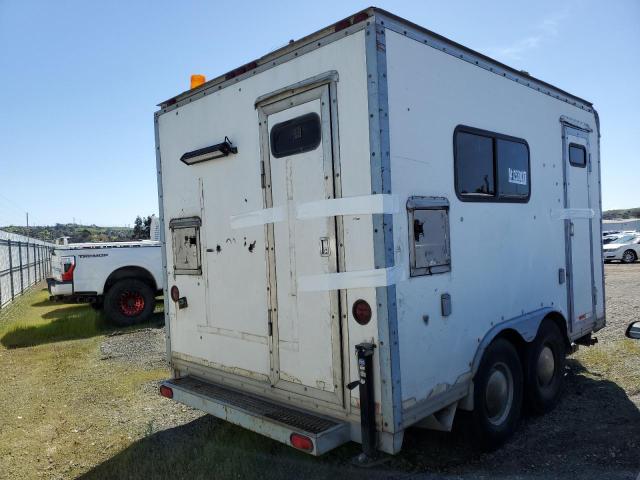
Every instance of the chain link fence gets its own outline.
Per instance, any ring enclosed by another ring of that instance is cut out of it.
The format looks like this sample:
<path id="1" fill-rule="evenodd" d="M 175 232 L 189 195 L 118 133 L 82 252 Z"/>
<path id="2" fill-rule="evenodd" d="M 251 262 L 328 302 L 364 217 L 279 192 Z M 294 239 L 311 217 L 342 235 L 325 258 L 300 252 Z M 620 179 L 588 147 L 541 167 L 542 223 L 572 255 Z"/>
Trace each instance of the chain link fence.
<path id="1" fill-rule="evenodd" d="M 51 271 L 51 255 L 54 245 L 40 240 L 6 232 L 0 230 L 0 308 L 4 307 L 32 286 L 48 277 Z"/>

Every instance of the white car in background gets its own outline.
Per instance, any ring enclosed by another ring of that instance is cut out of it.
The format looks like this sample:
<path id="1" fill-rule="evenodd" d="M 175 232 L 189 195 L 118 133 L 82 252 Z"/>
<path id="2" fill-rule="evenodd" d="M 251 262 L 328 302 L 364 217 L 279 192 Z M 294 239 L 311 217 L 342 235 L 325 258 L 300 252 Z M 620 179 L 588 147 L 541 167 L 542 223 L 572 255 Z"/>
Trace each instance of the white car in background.
<path id="1" fill-rule="evenodd" d="M 610 243 L 603 245 L 603 257 L 605 262 L 610 262 L 615 260 L 620 261 L 623 263 L 633 263 L 640 258 L 640 235 L 636 233 L 631 233 L 624 235 Z"/>

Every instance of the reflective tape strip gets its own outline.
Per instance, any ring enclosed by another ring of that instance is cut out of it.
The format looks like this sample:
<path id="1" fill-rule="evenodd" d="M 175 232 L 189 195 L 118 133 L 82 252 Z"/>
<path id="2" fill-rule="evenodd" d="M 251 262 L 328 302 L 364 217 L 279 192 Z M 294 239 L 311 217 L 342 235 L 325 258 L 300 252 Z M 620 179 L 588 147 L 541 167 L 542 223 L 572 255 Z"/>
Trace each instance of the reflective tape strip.
<path id="1" fill-rule="evenodd" d="M 258 226 L 283 221 L 286 217 L 286 210 L 282 207 L 274 207 L 245 213 L 236 215 L 230 217 L 231 228 L 234 229 L 244 228 L 254 226 Z"/>
<path id="2" fill-rule="evenodd" d="M 397 196 L 388 194 L 376 194 L 363 196 L 336 198 L 304 203 L 299 205 L 296 210 L 296 218 L 301 219 L 305 219 L 344 215 L 385 214 L 391 214 L 400 212 L 399 204 L 399 200 Z"/>
<path id="3" fill-rule="evenodd" d="M 363 196 L 328 199 L 303 203 L 295 207 L 296 218 L 301 220 L 342 215 L 388 214 L 398 213 L 401 209 L 398 196 L 388 194 L 364 195 Z M 230 217 L 231 228 L 235 229 L 263 225 L 283 221 L 287 218 L 285 205 L 236 215 Z"/>
<path id="4" fill-rule="evenodd" d="M 353 288 L 364 288 L 386 286 L 392 285 L 407 278 L 405 269 L 395 265 L 394 267 L 370 270 L 334 273 L 302 276 L 298 277 L 298 292 L 326 291 Z"/>
<path id="5" fill-rule="evenodd" d="M 551 219 L 589 219 L 595 217 L 595 210 L 591 209 L 569 208 L 567 209 L 556 209 L 551 211 Z"/>

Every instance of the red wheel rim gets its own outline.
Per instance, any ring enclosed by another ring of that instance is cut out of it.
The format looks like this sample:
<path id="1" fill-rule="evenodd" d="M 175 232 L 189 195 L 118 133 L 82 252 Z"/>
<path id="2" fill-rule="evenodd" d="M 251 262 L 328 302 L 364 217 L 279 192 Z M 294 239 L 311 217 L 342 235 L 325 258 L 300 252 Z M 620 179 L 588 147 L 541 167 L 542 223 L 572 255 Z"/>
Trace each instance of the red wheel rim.
<path id="1" fill-rule="evenodd" d="M 126 290 L 120 295 L 119 302 L 120 309 L 123 314 L 128 317 L 138 316 L 143 311 L 145 306 L 145 302 L 144 298 L 140 293 L 133 291 L 134 292 Z"/>

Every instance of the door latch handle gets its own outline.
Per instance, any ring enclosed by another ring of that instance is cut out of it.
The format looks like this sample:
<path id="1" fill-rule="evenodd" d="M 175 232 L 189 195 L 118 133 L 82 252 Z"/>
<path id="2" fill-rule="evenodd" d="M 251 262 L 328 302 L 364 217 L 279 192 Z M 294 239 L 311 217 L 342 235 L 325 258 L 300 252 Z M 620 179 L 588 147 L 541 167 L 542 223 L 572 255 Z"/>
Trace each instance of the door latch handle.
<path id="1" fill-rule="evenodd" d="M 320 255 L 323 257 L 328 257 L 330 254 L 330 245 L 329 238 L 327 237 L 321 237 L 320 240 Z"/>
<path id="2" fill-rule="evenodd" d="M 569 228 L 570 232 L 570 236 L 574 236 L 574 223 L 572 222 L 570 222 Z"/>

